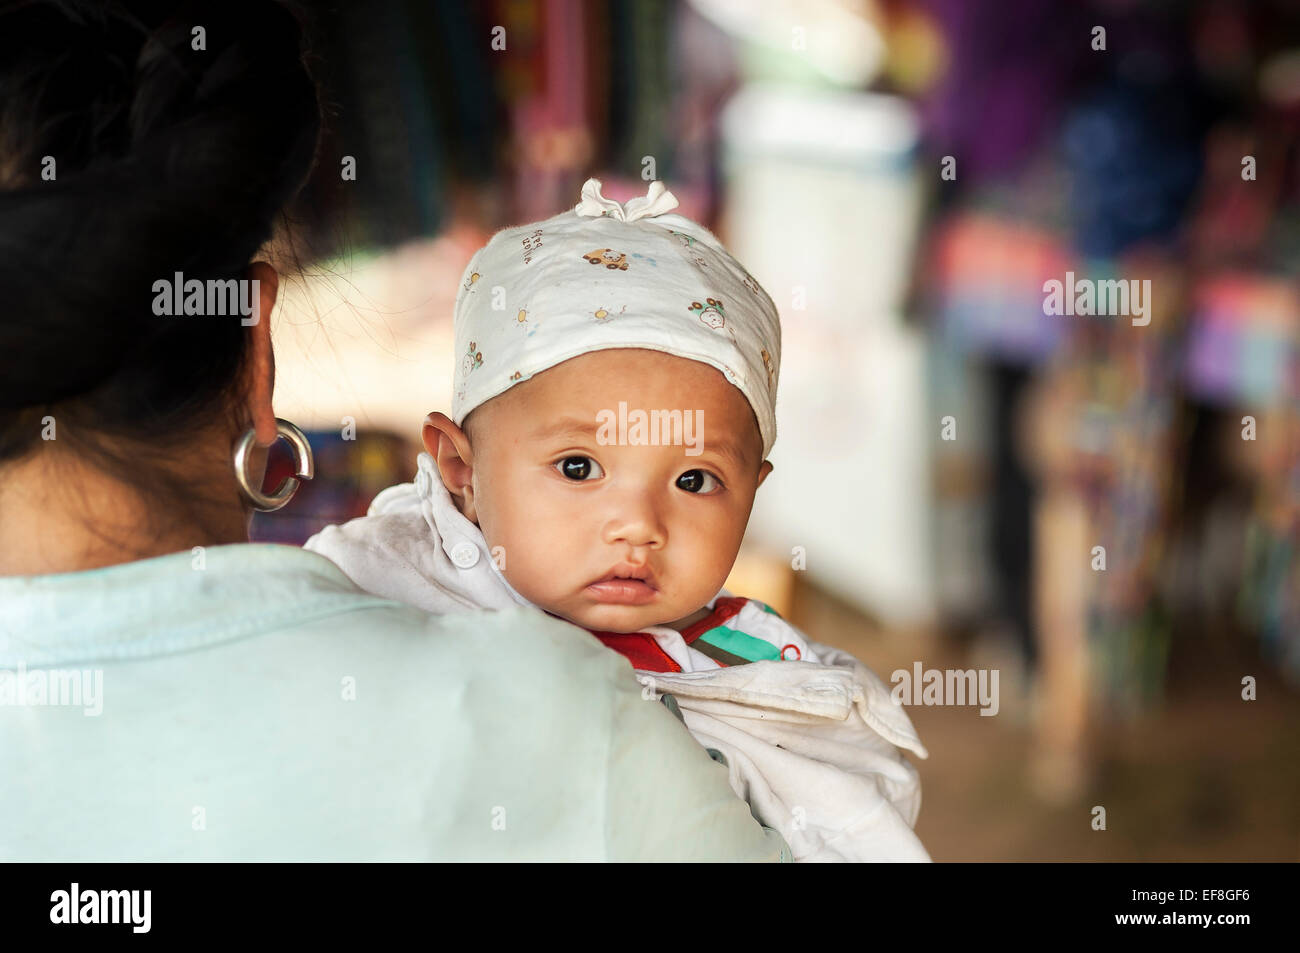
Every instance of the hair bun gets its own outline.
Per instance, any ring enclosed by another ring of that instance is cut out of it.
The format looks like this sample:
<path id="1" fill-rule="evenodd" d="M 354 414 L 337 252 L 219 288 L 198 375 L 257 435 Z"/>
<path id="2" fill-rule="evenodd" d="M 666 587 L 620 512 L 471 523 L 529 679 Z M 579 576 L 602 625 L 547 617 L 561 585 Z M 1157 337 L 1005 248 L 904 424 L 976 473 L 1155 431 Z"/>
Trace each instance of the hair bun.
<path id="1" fill-rule="evenodd" d="M 321 123 L 316 87 L 303 63 L 300 25 L 286 8 L 268 0 L 169 4 L 62 1 L 27 4 L 0 15 L 0 103 L 26 103 L 0 116 L 0 257 L 0 286 L 7 306 L 0 316 L 0 353 L 7 364 L 0 381 L 0 409 L 49 403 L 89 391 L 119 372 L 135 353 L 169 354 L 169 343 L 195 345 L 196 331 L 152 314 L 153 283 L 178 271 L 200 278 L 237 276 L 271 233 L 275 215 L 300 187 L 311 166 Z M 46 154 L 55 159 L 57 178 L 46 182 L 39 174 Z"/>
<path id="2" fill-rule="evenodd" d="M 138 55 L 130 117 L 131 153 L 158 167 L 171 186 L 194 193 L 196 206 L 261 216 L 270 218 L 299 189 L 314 156 L 320 121 L 316 89 L 302 62 L 299 24 L 285 8 L 275 3 L 234 0 L 220 3 L 188 4 L 159 25 Z"/>

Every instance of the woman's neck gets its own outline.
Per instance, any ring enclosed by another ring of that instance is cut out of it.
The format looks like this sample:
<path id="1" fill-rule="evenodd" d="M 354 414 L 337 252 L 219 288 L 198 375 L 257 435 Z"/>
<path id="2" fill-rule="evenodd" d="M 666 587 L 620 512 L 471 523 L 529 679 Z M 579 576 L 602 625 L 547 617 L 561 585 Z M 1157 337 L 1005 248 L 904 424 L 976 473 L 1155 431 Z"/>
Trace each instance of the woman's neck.
<path id="1" fill-rule="evenodd" d="M 240 506 L 232 477 L 225 486 L 196 487 L 193 499 L 229 497 L 230 505 L 209 506 L 201 522 L 183 501 L 163 502 L 100 471 L 67 459 L 66 455 L 45 448 L 22 459 L 0 466 L 0 576 L 52 574 L 87 570 L 207 546 L 248 541 L 248 516 Z"/>

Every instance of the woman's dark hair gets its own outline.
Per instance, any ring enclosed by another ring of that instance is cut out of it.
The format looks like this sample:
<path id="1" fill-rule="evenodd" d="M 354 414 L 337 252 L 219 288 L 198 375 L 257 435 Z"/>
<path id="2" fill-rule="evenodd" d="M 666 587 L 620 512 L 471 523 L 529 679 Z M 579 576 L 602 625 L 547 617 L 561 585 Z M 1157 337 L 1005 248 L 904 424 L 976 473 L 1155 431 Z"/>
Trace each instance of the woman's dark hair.
<path id="1" fill-rule="evenodd" d="M 317 88 L 304 63 L 302 31 L 296 16 L 279 3 L 224 0 L 197 3 L 0 0 L 0 463 L 19 458 L 40 445 L 43 416 L 55 416 L 57 439 L 87 444 L 100 463 L 124 442 L 159 452 L 198 424 L 219 419 L 244 371 L 248 333 L 238 316 L 156 315 L 154 283 L 182 272 L 186 280 L 238 279 L 273 232 L 278 214 L 300 188 L 312 166 L 321 123 Z M 139 458 L 118 453 L 119 464 Z"/>

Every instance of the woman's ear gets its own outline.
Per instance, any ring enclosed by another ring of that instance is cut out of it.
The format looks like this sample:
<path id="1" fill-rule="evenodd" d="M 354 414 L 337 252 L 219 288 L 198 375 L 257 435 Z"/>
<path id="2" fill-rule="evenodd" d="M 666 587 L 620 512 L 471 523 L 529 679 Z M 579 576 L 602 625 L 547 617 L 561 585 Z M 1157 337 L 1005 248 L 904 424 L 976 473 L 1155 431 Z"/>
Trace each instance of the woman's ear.
<path id="1" fill-rule="evenodd" d="M 273 409 L 272 398 L 274 386 L 274 360 L 270 331 L 270 317 L 278 296 L 279 276 L 272 266 L 262 260 L 248 266 L 245 279 L 255 283 L 252 298 L 254 311 L 247 329 L 251 337 L 249 389 L 246 396 L 249 415 L 256 433 L 256 443 L 260 446 L 268 446 L 275 441 L 277 434 L 276 416 Z"/>
<path id="2" fill-rule="evenodd" d="M 428 414 L 422 428 L 422 440 L 426 449 L 435 461 L 442 481 L 464 516 L 473 522 L 477 523 L 473 481 L 473 452 L 466 433 L 443 413 L 434 411 Z"/>
<path id="3" fill-rule="evenodd" d="M 756 488 L 761 485 L 774 468 L 772 463 L 766 459 L 762 464 L 760 468 L 758 483 L 756 484 Z"/>

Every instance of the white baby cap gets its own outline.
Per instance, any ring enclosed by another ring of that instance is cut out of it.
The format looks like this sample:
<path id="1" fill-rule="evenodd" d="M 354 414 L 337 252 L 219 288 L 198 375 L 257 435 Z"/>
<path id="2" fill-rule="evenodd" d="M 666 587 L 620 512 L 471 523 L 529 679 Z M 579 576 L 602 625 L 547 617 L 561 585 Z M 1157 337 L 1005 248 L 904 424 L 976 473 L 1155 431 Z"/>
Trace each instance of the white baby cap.
<path id="1" fill-rule="evenodd" d="M 769 296 L 706 228 L 671 211 L 679 202 L 660 182 L 651 182 L 646 196 L 622 204 L 601 196 L 599 179 L 588 179 L 575 209 L 537 223 L 501 230 L 473 256 L 464 273 L 455 306 L 456 369 L 452 420 L 459 426 L 473 409 L 539 372 L 584 353 L 607 348 L 647 348 L 706 363 L 720 370 L 747 398 L 757 418 L 766 459 L 776 437 L 775 406 L 780 358 L 780 318 Z"/>

